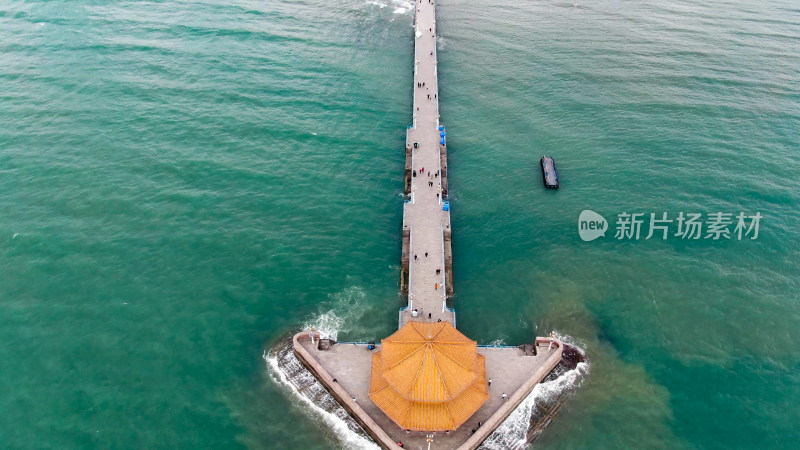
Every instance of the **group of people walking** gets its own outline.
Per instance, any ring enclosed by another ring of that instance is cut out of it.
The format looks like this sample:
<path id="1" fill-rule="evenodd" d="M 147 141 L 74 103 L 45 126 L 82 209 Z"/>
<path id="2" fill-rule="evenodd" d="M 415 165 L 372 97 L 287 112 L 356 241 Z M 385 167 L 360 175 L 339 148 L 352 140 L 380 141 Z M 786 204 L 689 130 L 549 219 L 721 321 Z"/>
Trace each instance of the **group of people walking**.
<path id="1" fill-rule="evenodd" d="M 424 93 L 428 101 L 438 100 L 438 93 L 436 89 L 435 74 L 428 74 L 428 72 L 433 66 L 426 64 L 421 64 L 421 60 L 425 57 L 420 57 L 415 63 L 418 69 L 422 68 L 426 71 L 417 77 L 416 86 L 420 94 Z M 427 270 L 430 270 L 435 273 L 437 279 L 426 282 L 435 281 L 433 285 L 435 291 L 444 286 L 441 278 L 442 272 L 442 267 L 430 267 L 427 262 L 429 252 L 424 253 L 425 262 L 420 261 L 423 255 L 414 254 L 414 261 L 419 261 L 425 268 L 423 270 L 428 273 Z M 427 187 L 436 193 L 437 199 L 441 196 L 442 188 L 439 180 L 440 171 L 436 169 L 435 173 L 428 172 Z M 421 12 L 422 4 L 426 2 L 432 5 L 434 4 L 434 0 L 417 0 L 418 5 L 417 9 L 417 13 Z M 418 170 L 414 170 L 412 174 L 415 178 L 418 172 L 420 176 L 426 173 L 426 169 L 421 166 Z M 428 25 L 428 31 L 431 36 L 435 38 L 435 33 L 433 30 L 433 23 Z M 435 48 L 429 51 L 429 55 L 435 65 Z M 421 35 L 424 25 L 420 25 L 417 29 L 417 37 L 421 37 Z M 424 18 L 418 18 L 418 24 L 424 23 L 428 21 Z M 421 103 L 417 102 L 416 111 L 420 110 Z M 433 319 L 432 315 L 428 312 L 428 319 Z M 432 88 L 426 82 L 433 82 Z M 420 78 L 425 78 L 427 81 L 419 81 Z M 432 75 L 432 79 L 424 75 Z M 439 255 L 435 255 L 434 259 L 438 259 Z M 419 148 L 416 144 L 413 148 L 417 149 Z M 418 55 L 425 55 L 421 51 Z M 425 45 L 429 44 L 426 40 Z M 426 92 L 421 91 L 424 89 Z M 435 41 L 432 43 L 435 45 Z M 417 117 L 415 112 L 415 118 Z M 438 154 L 438 148 L 436 148 Z"/>

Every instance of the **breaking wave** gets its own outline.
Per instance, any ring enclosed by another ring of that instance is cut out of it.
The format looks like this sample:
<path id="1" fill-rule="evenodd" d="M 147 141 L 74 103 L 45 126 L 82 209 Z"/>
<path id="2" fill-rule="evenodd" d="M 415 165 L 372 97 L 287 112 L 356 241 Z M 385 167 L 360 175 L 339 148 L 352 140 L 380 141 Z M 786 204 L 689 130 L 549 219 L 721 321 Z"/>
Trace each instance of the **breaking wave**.
<path id="1" fill-rule="evenodd" d="M 522 402 L 494 432 L 486 439 L 479 449 L 486 450 L 524 449 L 528 444 L 536 440 L 550 422 L 568 394 L 578 387 L 582 381 L 589 373 L 590 366 L 585 354 L 585 344 L 570 336 L 557 335 L 558 339 L 565 345 L 561 363 L 546 377 L 544 381 L 536 385 L 529 395 Z"/>
<path id="2" fill-rule="evenodd" d="M 574 388 L 589 371 L 589 364 L 581 361 L 574 369 L 568 370 L 553 380 L 543 382 L 535 386 L 533 390 L 528 396 L 491 435 L 484 442 L 480 448 L 486 450 L 525 449 L 531 438 L 539 437 L 529 435 L 532 419 L 538 408 L 538 404 L 552 404 L 557 402 L 561 396 Z"/>
<path id="3" fill-rule="evenodd" d="M 360 426 L 338 403 L 316 379 L 311 373 L 306 370 L 295 356 L 292 347 L 291 340 L 279 348 L 264 352 L 263 358 L 267 364 L 267 368 L 270 375 L 277 384 L 285 388 L 291 395 L 295 404 L 300 405 L 309 415 L 322 420 L 339 442 L 339 447 L 343 449 L 374 450 L 379 448 L 366 434 Z"/>
<path id="4" fill-rule="evenodd" d="M 394 14 L 406 14 L 412 11 L 414 7 L 414 1 L 406 0 L 369 0 L 366 4 L 376 6 L 382 9 L 388 7 L 394 8 L 393 11 Z"/>
<path id="5" fill-rule="evenodd" d="M 312 417 L 321 419 L 321 423 L 326 425 L 341 449 L 373 450 L 379 448 L 361 427 L 300 362 L 294 354 L 291 337 L 281 341 L 273 348 L 263 353 L 262 357 L 266 363 L 268 372 L 273 380 L 287 391 L 295 404 L 299 406 Z M 359 323 L 363 316 L 367 297 L 366 292 L 359 286 L 352 286 L 330 296 L 332 309 L 318 314 L 307 321 L 302 327 L 303 331 L 312 329 L 320 333 L 322 338 L 337 340 L 340 332 L 346 332 L 352 327 Z"/>
<path id="6" fill-rule="evenodd" d="M 332 339 L 338 342 L 338 336 L 339 330 L 344 326 L 344 319 L 332 311 L 320 314 L 320 315 L 310 322 L 305 324 L 303 328 L 305 330 L 310 330 L 312 329 L 320 333 L 320 337 L 324 339 Z"/>

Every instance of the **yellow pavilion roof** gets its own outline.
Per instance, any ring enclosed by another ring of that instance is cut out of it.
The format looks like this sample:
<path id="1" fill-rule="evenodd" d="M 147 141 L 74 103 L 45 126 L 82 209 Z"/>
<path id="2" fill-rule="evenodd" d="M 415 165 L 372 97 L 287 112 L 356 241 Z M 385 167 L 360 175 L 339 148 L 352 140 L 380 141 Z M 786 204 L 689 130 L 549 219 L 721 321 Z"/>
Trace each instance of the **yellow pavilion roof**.
<path id="1" fill-rule="evenodd" d="M 403 429 L 427 431 L 439 431 L 454 430 L 476 412 L 489 397 L 485 374 L 485 358 L 477 352 L 477 344 L 458 331 L 448 322 L 427 323 L 421 322 L 408 322 L 404 327 L 382 341 L 381 350 L 373 355 L 370 391 L 370 398 L 394 421 Z"/>

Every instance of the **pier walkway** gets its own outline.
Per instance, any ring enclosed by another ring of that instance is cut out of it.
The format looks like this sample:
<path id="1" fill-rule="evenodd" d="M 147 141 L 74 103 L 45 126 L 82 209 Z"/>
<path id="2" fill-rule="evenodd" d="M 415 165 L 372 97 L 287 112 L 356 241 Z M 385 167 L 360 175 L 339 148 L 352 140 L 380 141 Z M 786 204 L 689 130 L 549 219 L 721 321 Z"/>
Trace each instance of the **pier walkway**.
<path id="1" fill-rule="evenodd" d="M 403 380 L 410 379 L 426 396 L 421 400 L 399 392 L 397 383 L 390 383 L 381 368 L 384 354 L 375 356 L 386 344 L 337 343 L 312 330 L 295 334 L 293 341 L 294 355 L 383 449 L 404 448 L 418 450 L 446 449 L 475 450 L 525 399 L 532 391 L 562 360 L 562 343 L 553 337 L 536 339 L 533 344 L 525 344 L 518 347 L 481 347 L 474 350 L 485 360 L 485 380 L 488 397 L 470 417 L 449 431 L 422 431 L 426 425 L 405 429 L 386 414 L 379 404 L 387 398 L 417 415 L 432 408 L 449 408 L 454 402 L 429 395 L 442 373 L 438 361 L 427 365 L 428 370 L 404 366 Z M 456 327 L 456 312 L 447 306 L 448 297 L 452 295 L 452 248 L 448 196 L 447 155 L 446 137 L 439 121 L 435 5 L 434 0 L 416 0 L 414 40 L 415 46 L 413 88 L 413 124 L 407 129 L 405 176 L 405 192 L 408 197 L 403 207 L 401 291 L 408 296 L 408 305 L 400 310 L 398 324 L 400 329 L 412 319 L 418 322 L 447 322 Z M 407 356 L 409 361 L 421 361 L 430 349 L 442 343 L 429 336 L 427 345 L 416 341 L 424 351 L 414 350 L 416 360 Z M 390 386 L 397 396 L 380 396 L 377 404 L 370 395 L 376 396 Z M 398 351 L 385 346 L 385 352 Z"/>
<path id="2" fill-rule="evenodd" d="M 415 23 L 415 44 L 413 98 L 413 123 L 407 132 L 407 147 L 411 153 L 411 169 L 410 198 L 405 204 L 403 225 L 404 231 L 410 231 L 408 250 L 408 307 L 400 311 L 399 326 L 404 325 L 411 317 L 415 309 L 418 315 L 414 320 L 423 321 L 448 321 L 455 327 L 455 313 L 446 307 L 447 293 L 451 287 L 446 286 L 449 269 L 445 264 L 449 247 L 449 239 L 445 243 L 445 235 L 450 236 L 450 212 L 443 210 L 443 199 L 447 196 L 446 173 L 446 147 L 440 144 L 436 35 L 435 3 L 428 0 L 416 0 Z"/>

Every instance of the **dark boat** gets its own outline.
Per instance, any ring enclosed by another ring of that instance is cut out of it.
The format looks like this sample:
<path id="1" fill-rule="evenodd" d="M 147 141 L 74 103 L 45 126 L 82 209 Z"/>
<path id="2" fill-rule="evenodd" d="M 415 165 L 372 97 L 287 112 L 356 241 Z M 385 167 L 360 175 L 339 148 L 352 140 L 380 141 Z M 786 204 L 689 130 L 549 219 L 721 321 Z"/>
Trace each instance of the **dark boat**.
<path id="1" fill-rule="evenodd" d="M 545 187 L 549 189 L 559 189 L 559 184 L 558 177 L 554 161 L 552 157 L 543 156 L 540 160 L 540 163 L 543 175 L 544 183 Z"/>

